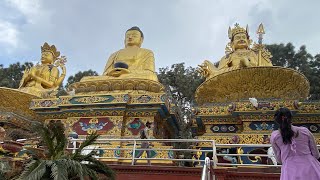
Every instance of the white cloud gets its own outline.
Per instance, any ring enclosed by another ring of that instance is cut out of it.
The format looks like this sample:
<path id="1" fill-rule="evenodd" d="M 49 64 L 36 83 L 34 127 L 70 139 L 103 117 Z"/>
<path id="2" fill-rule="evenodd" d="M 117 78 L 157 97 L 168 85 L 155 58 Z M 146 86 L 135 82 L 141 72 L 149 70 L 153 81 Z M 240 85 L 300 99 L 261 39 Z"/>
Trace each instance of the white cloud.
<path id="1" fill-rule="evenodd" d="M 306 43 L 309 52 L 314 55 L 320 51 L 319 40 L 319 30 L 320 26 L 317 22 L 317 9 L 320 5 L 319 0 L 312 0 L 308 3 L 302 2 L 293 2 L 289 0 L 258 0 L 254 1 L 248 0 L 203 0 L 199 1 L 189 0 L 167 0 L 159 1 L 141 0 L 137 1 L 125 0 L 96 1 L 76 0 L 57 0 L 53 1 L 41 0 L 5 0 L 6 4 L 12 8 L 3 13 L 0 2 L 0 46 L 13 49 L 9 59 L 6 63 L 40 59 L 40 46 L 45 42 L 56 45 L 63 55 L 67 56 L 68 76 L 80 70 L 92 69 L 102 73 L 106 61 L 110 54 L 119 49 L 123 48 L 123 40 L 125 31 L 132 26 L 138 25 L 146 35 L 143 47 L 153 50 L 155 54 L 157 68 L 185 61 L 188 66 L 195 66 L 201 63 L 205 58 L 214 62 L 220 59 L 224 54 L 225 46 L 229 40 L 227 34 L 228 27 L 237 22 L 242 26 L 249 25 L 251 38 L 256 41 L 255 30 L 262 21 L 266 29 L 265 42 L 270 43 L 293 42 L 296 47 Z M 0 54 L 6 54 L 0 47 Z"/>
<path id="2" fill-rule="evenodd" d="M 3 43 L 6 48 L 7 46 L 7 50 L 8 50 L 13 47 L 13 48 L 17 47 L 18 41 L 18 32 L 15 27 L 14 25 L 9 22 L 3 21 L 0 20 L 0 44 L 2 44 Z"/>
<path id="3" fill-rule="evenodd" d="M 35 23 L 35 22 L 37 18 L 41 17 L 40 14 L 41 8 L 40 4 L 40 0 L 6 0 L 7 3 L 14 8 L 15 8 L 23 14 L 26 18 L 29 23 Z"/>

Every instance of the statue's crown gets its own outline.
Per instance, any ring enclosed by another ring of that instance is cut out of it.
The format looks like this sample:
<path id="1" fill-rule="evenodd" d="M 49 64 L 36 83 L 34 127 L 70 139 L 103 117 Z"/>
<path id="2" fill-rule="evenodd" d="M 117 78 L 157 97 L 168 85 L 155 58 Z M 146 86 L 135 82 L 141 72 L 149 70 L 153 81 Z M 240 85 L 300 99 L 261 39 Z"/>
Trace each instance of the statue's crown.
<path id="1" fill-rule="evenodd" d="M 245 29 L 241 27 L 240 27 L 238 23 L 236 23 L 234 28 L 231 29 L 230 26 L 228 32 L 229 39 L 231 39 L 237 34 L 242 33 L 246 33 L 249 38 L 248 31 L 248 26 L 246 26 L 246 29 Z"/>
<path id="2" fill-rule="evenodd" d="M 57 50 L 55 46 L 54 45 L 50 46 L 46 41 L 42 47 L 41 45 L 41 52 L 51 52 L 53 54 L 54 58 L 56 58 L 60 56 L 60 52 L 58 51 Z"/>

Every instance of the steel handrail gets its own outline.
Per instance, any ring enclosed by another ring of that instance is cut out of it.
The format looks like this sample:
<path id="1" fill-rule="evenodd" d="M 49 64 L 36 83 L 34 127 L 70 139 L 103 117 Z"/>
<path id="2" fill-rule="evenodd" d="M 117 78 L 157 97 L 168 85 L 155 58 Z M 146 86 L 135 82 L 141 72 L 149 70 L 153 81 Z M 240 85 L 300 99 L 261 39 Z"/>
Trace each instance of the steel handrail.
<path id="1" fill-rule="evenodd" d="M 234 156 L 241 157 L 245 156 L 250 157 L 258 156 L 263 157 L 275 157 L 274 155 L 260 154 L 233 154 L 217 153 L 217 148 L 236 147 L 254 147 L 267 148 L 271 147 L 271 144 L 216 144 L 214 140 L 209 140 L 187 139 L 107 139 L 104 138 L 95 140 L 99 144 L 106 142 L 114 141 L 123 142 L 133 142 L 133 148 L 97 148 L 87 148 L 84 150 L 118 150 L 122 151 L 127 150 L 132 150 L 132 158 L 110 157 L 97 157 L 97 159 L 121 159 L 132 160 L 132 166 L 135 160 L 140 158 L 135 158 L 135 151 L 137 150 L 146 151 L 151 149 L 149 148 L 137 148 L 137 142 L 192 142 L 199 143 L 203 142 L 207 142 L 212 144 L 212 150 L 204 149 L 170 149 L 166 148 L 164 149 L 156 148 L 152 148 L 152 150 L 163 151 L 172 151 L 195 152 L 202 152 L 200 153 L 213 152 L 213 160 L 210 161 L 215 169 L 218 166 L 253 166 L 276 167 L 281 167 L 281 165 L 254 164 L 240 164 L 220 163 L 216 160 L 218 156 Z M 142 158 L 145 160 L 154 160 L 177 161 L 182 161 L 205 162 L 205 160 L 194 159 L 190 159 L 158 158 Z M 70 139 L 70 141 L 83 141 L 86 139 Z M 74 150 L 78 148 L 66 148 Z M 316 146 L 320 149 L 320 145 Z"/>
<path id="2" fill-rule="evenodd" d="M 159 142 L 212 142 L 215 140 L 205 140 L 189 139 L 97 139 L 96 142 L 103 141 L 136 141 L 140 142 L 138 141 L 144 142 L 142 141 Z M 72 141 L 84 141 L 87 139 L 72 139 Z"/>

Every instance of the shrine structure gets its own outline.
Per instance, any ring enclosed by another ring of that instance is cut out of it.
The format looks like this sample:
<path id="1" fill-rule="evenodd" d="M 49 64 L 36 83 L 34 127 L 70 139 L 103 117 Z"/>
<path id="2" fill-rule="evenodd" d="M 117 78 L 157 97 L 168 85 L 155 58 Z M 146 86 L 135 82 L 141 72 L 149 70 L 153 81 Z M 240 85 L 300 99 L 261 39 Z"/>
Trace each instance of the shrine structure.
<path id="1" fill-rule="evenodd" d="M 226 54 L 219 62 L 218 67 L 214 66 L 210 61 L 206 60 L 200 66 L 199 72 L 207 79 L 196 90 L 195 95 L 198 106 L 194 108 L 195 117 L 193 130 L 199 139 L 206 139 L 215 140 L 219 144 L 270 144 L 269 139 L 272 131 L 278 129 L 278 125 L 274 122 L 273 117 L 276 110 L 281 107 L 287 107 L 293 111 L 294 115 L 293 124 L 300 126 L 305 126 L 315 135 L 317 143 L 320 144 L 320 120 L 319 116 L 320 110 L 320 101 L 308 101 L 310 85 L 308 80 L 304 75 L 297 71 L 289 68 L 273 66 L 270 60 L 272 56 L 265 46 L 262 42 L 265 31 L 261 23 L 257 31 L 259 39 L 257 43 L 252 44 L 249 34 L 248 26 L 243 28 L 236 24 L 234 28 L 229 28 L 229 37 L 230 41 L 226 47 Z M 266 158 L 244 156 L 239 159 L 239 163 L 266 163 Z M 237 148 L 237 154 L 264 152 L 265 154 L 267 149 L 259 148 Z M 202 144 L 197 148 L 210 148 L 207 144 Z M 202 158 L 206 157 L 203 153 Z"/>
<path id="2" fill-rule="evenodd" d="M 143 32 L 137 27 L 133 27 L 125 32 L 125 47 L 111 55 L 107 62 L 103 75 L 99 76 L 85 77 L 79 82 L 72 84 L 68 87 L 71 93 L 67 96 L 62 96 L 56 97 L 57 90 L 64 78 L 66 72 L 64 64 L 66 60 L 65 56 L 59 58 L 60 52 L 57 51 L 55 46 L 49 46 L 46 42 L 41 48 L 42 52 L 41 63 L 25 71 L 21 84 L 19 89 L 0 88 L 1 108 L 2 115 L 0 120 L 6 123 L 9 132 L 12 125 L 30 130 L 31 122 L 36 121 L 40 122 L 61 121 L 65 126 L 69 134 L 76 134 L 82 139 L 87 135 L 97 131 L 101 138 L 116 139 L 139 139 L 141 130 L 145 128 L 146 122 L 152 123 L 152 130 L 149 134 L 150 138 L 163 138 L 167 139 L 172 137 L 178 132 L 178 128 L 176 116 L 170 109 L 171 105 L 168 100 L 164 87 L 158 80 L 155 70 L 155 59 L 152 51 L 141 47 L 144 37 Z M 132 150 L 126 150 L 122 151 L 116 148 L 132 148 L 132 143 L 111 142 L 107 144 L 97 144 L 101 148 L 113 148 L 116 150 L 105 150 L 100 155 L 105 161 L 109 161 L 107 157 L 114 157 L 112 161 L 118 163 L 131 163 L 131 160 L 124 160 L 116 159 L 117 157 L 128 158 L 132 158 Z M 173 152 L 168 150 L 152 151 L 152 158 L 173 158 Z M 173 146 L 166 146 L 159 143 L 154 143 L 155 148 L 169 149 Z M 62 72 L 60 75 L 58 67 L 62 68 Z M 156 160 L 155 163 L 161 163 Z"/>

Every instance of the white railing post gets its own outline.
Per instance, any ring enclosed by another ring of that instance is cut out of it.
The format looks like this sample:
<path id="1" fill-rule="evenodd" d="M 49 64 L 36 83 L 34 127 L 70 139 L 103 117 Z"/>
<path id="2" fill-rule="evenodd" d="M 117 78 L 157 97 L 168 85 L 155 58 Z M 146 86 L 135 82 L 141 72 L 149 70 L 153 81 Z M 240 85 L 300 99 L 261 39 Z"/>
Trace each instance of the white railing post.
<path id="1" fill-rule="evenodd" d="M 216 143 L 214 139 L 212 142 L 212 146 L 213 156 L 212 158 L 213 162 L 213 168 L 216 168 L 217 166 L 218 159 L 216 149 L 217 151 L 216 147 Z M 212 176 L 211 174 L 213 180 L 215 180 L 216 179 L 214 173 L 212 173 Z M 212 168 L 211 165 L 210 163 L 210 168 Z"/>
<path id="2" fill-rule="evenodd" d="M 73 138 L 71 139 L 72 145 L 74 149 L 72 152 L 74 154 L 76 150 L 75 149 L 77 148 L 76 145 L 77 142 L 72 140 L 74 139 Z"/>
<path id="3" fill-rule="evenodd" d="M 131 165 L 136 165 L 134 164 L 135 158 L 136 145 L 136 141 L 134 138 L 133 142 L 134 140 L 133 151 L 132 156 L 132 160 Z"/>
<path id="4" fill-rule="evenodd" d="M 216 146 L 215 140 L 212 141 L 212 145 L 213 157 L 212 156 L 213 163 L 213 167 L 216 168 L 217 166 L 217 160 L 218 162 L 217 154 L 216 149 L 217 151 Z"/>
<path id="5" fill-rule="evenodd" d="M 211 161 L 209 157 L 206 157 L 205 160 L 203 167 L 202 173 L 201 180 L 210 180 L 210 165 Z"/>

